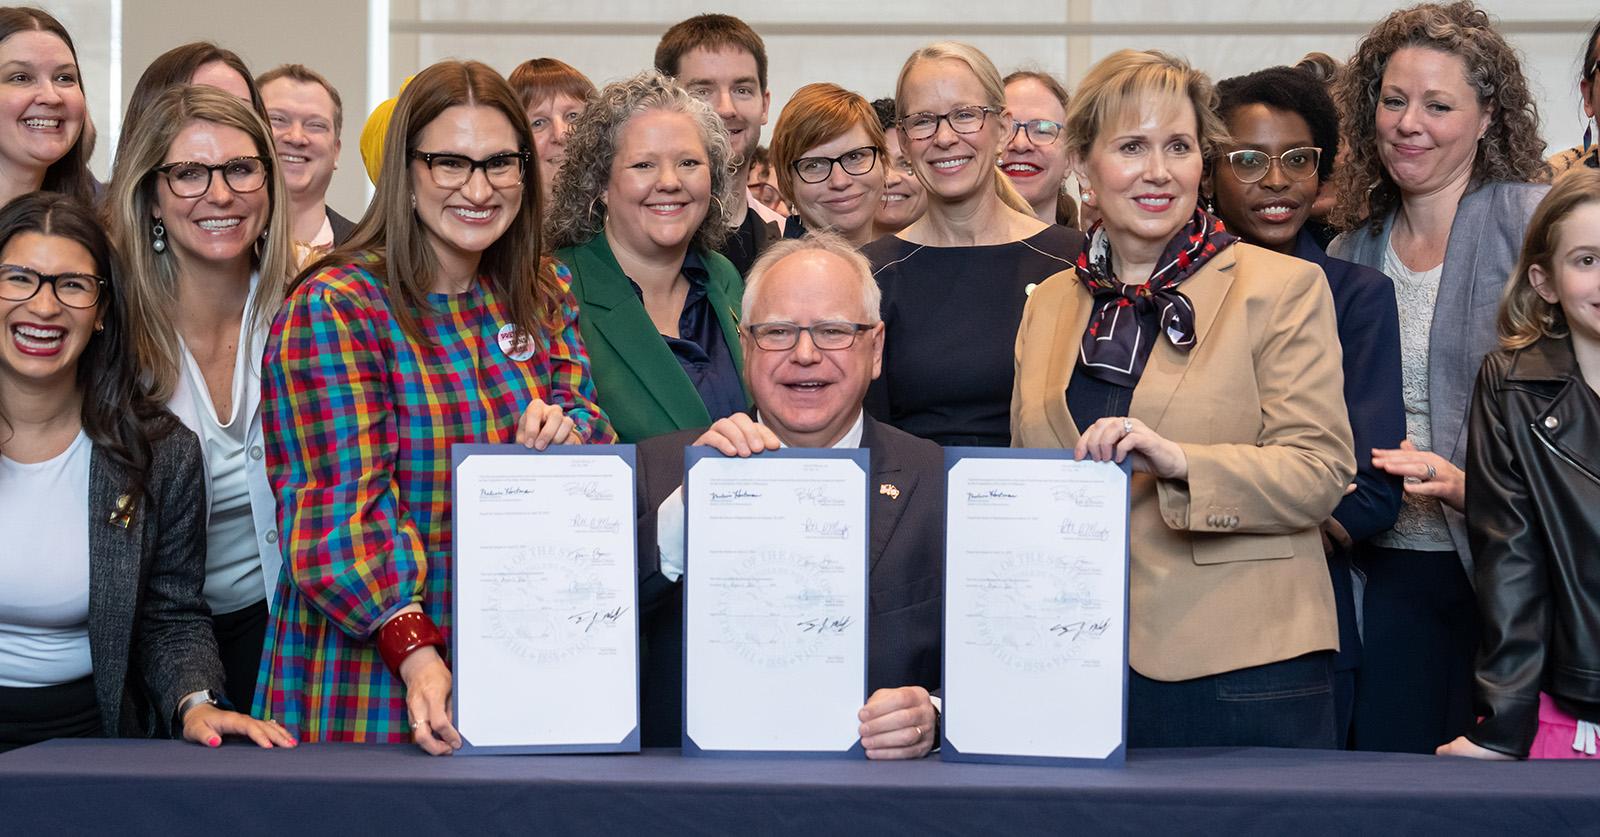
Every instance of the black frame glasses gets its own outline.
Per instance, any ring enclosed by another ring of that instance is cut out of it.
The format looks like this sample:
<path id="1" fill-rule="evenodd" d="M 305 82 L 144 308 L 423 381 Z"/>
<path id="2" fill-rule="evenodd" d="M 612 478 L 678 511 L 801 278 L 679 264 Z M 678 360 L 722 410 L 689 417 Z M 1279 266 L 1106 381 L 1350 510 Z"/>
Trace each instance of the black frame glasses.
<path id="1" fill-rule="evenodd" d="M 864 175 L 870 172 L 876 164 L 879 154 L 884 151 L 876 146 L 869 145 L 852 149 L 837 157 L 815 156 L 799 158 L 790 164 L 791 171 L 802 181 L 809 184 L 815 184 L 825 182 L 831 177 L 834 166 L 837 165 L 850 175 Z"/>
<path id="2" fill-rule="evenodd" d="M 426 166 L 435 185 L 443 189 L 459 189 L 470 181 L 475 171 L 482 170 L 488 183 L 495 188 L 507 188 L 522 184 L 532 156 L 530 151 L 506 152 L 477 160 L 461 154 L 449 152 L 425 152 L 418 150 L 411 152 L 411 159 L 422 161 Z M 509 161 L 515 161 L 516 165 L 492 170 L 490 166 L 502 166 Z"/>
<path id="3" fill-rule="evenodd" d="M 942 114 L 923 112 L 906 115 L 898 120 L 899 126 L 910 140 L 926 140 L 937 134 L 939 121 L 944 121 L 955 133 L 966 135 L 976 133 L 984 127 L 988 115 L 997 115 L 1003 112 L 1000 108 L 983 105 L 962 105 Z M 957 124 L 958 119 L 966 121 L 969 126 L 964 128 Z M 969 114 L 973 112 L 978 114 L 974 123 Z"/>
<path id="4" fill-rule="evenodd" d="M 50 285 L 57 300 L 63 306 L 80 310 L 95 308 L 107 283 L 105 279 L 91 274 L 76 273 L 44 274 L 34 269 L 19 265 L 0 264 L 0 299 L 11 302 L 25 302 L 32 299 L 46 285 Z M 86 286 L 76 293 L 70 286 L 67 293 L 63 294 L 62 281 L 82 282 Z M 20 289 L 19 275 L 23 278 L 31 279 L 32 290 L 24 295 L 16 294 Z M 87 302 L 80 296 L 87 295 Z"/>
<path id="5" fill-rule="evenodd" d="M 1052 120 L 1036 119 L 1024 121 L 1013 121 L 1013 131 L 1009 139 L 1014 139 L 1018 131 L 1024 131 L 1030 142 L 1037 146 L 1043 146 L 1053 144 L 1064 134 L 1065 126 L 1061 123 Z M 1041 139 L 1039 133 L 1048 131 L 1054 131 Z M 1050 126 L 1048 129 L 1042 126 Z"/>
<path id="6" fill-rule="evenodd" d="M 271 160 L 261 156 L 245 156 L 233 158 L 217 165 L 190 161 L 177 161 L 153 168 L 152 172 L 162 175 L 169 189 L 176 197 L 188 199 L 201 197 L 209 191 L 216 171 L 222 171 L 226 186 L 236 194 L 248 194 L 259 190 L 266 185 L 271 168 Z M 192 186 L 200 181 L 185 179 L 186 174 L 198 175 L 198 170 L 206 170 L 205 180 L 197 192 Z M 250 185 L 256 177 L 260 180 Z"/>
<path id="7" fill-rule="evenodd" d="M 1249 184 L 1257 183 L 1266 178 L 1275 163 L 1291 180 L 1302 181 L 1315 177 L 1319 170 L 1322 150 L 1314 145 L 1289 149 L 1278 155 L 1271 155 L 1256 149 L 1243 149 L 1226 153 L 1230 171 L 1236 179 L 1242 183 Z M 1240 161 L 1246 155 L 1260 155 L 1266 158 L 1265 164 L 1258 170 L 1244 169 Z M 1308 154 L 1310 159 L 1308 164 L 1289 164 L 1284 159 L 1299 154 Z M 1309 166 L 1300 172 L 1302 165 Z"/>
<path id="8" fill-rule="evenodd" d="M 875 325 L 841 321 L 824 321 L 805 326 L 787 320 L 745 325 L 745 330 L 760 349 L 767 351 L 786 351 L 794 349 L 799 344 L 799 337 L 802 332 L 808 333 L 815 347 L 820 350 L 833 351 L 848 349 L 854 345 L 859 334 L 872 329 Z"/>

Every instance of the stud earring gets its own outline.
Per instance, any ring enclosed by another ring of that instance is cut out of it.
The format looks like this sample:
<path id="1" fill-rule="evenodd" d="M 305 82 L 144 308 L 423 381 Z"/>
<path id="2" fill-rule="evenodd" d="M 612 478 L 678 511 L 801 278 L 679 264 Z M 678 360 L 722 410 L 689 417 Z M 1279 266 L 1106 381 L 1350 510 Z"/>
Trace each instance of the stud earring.
<path id="1" fill-rule="evenodd" d="M 1094 206 L 1095 197 L 1093 189 L 1085 189 L 1080 194 L 1080 201 L 1083 205 L 1090 206 Z"/>
<path id="2" fill-rule="evenodd" d="M 158 254 L 163 254 L 167 248 L 167 244 L 165 240 L 166 231 L 162 222 L 160 219 L 156 219 L 151 230 L 152 240 L 151 245 L 154 252 Z"/>

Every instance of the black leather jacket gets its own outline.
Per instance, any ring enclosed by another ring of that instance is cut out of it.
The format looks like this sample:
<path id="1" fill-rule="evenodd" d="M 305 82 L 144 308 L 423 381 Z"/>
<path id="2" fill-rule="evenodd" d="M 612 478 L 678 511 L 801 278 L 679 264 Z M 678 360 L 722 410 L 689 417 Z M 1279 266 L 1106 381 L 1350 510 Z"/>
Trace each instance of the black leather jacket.
<path id="1" fill-rule="evenodd" d="M 1474 744 L 1524 758 L 1536 733 L 1539 691 L 1550 693 L 1561 707 L 1588 721 L 1600 721 L 1600 397 L 1582 380 L 1569 339 L 1544 339 L 1525 349 L 1490 353 L 1480 370 L 1472 405 L 1466 475 L 1466 508 L 1482 621 L 1482 635 L 1477 669 L 1478 727 L 1467 735 Z"/>

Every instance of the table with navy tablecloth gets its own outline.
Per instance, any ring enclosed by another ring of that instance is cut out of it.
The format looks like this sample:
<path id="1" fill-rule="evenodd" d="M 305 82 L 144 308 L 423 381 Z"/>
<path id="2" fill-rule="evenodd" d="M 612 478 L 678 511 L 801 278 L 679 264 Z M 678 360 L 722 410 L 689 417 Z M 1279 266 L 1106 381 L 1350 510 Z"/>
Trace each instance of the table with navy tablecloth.
<path id="1" fill-rule="evenodd" d="M 1579 762 L 1491 763 L 1417 755 L 1273 749 L 1134 750 L 1123 768 L 1040 767 L 942 762 L 937 756 L 912 762 L 681 757 L 675 749 L 625 755 L 430 757 L 410 746 L 310 744 L 291 750 L 264 751 L 237 741 L 215 750 L 181 742 L 77 739 L 52 741 L 0 755 L 0 833 L 18 835 L 101 832 L 118 834 L 243 833 L 305 834 L 564 833 L 601 829 L 615 833 L 1157 833 L 1348 834 L 1357 833 L 1600 833 L 1600 764 Z"/>

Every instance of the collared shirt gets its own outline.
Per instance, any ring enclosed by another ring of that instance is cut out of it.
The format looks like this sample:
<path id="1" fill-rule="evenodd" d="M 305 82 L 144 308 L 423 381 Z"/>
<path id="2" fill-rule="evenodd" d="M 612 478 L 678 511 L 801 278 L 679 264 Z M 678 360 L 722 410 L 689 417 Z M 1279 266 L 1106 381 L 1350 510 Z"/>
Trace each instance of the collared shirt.
<path id="1" fill-rule="evenodd" d="M 330 252 L 334 244 L 334 235 L 330 219 L 324 214 L 323 222 L 314 238 L 310 242 L 294 241 L 293 248 L 297 269 L 303 268 L 316 259 Z"/>
<path id="2" fill-rule="evenodd" d="M 701 256 L 691 248 L 686 254 L 681 271 L 690 284 L 678 322 L 678 337 L 661 336 L 697 391 L 712 421 L 743 411 L 748 407 L 739 371 L 707 293 L 709 273 Z M 643 302 L 643 290 L 630 278 L 630 285 Z"/>
<path id="3" fill-rule="evenodd" d="M 681 485 L 669 495 L 658 508 L 657 521 L 657 539 L 662 574 L 675 583 L 682 577 L 684 570 L 686 513 Z M 859 411 L 854 424 L 831 449 L 850 449 L 860 447 L 864 429 L 864 411 Z M 780 441 L 780 447 L 789 447 Z"/>

